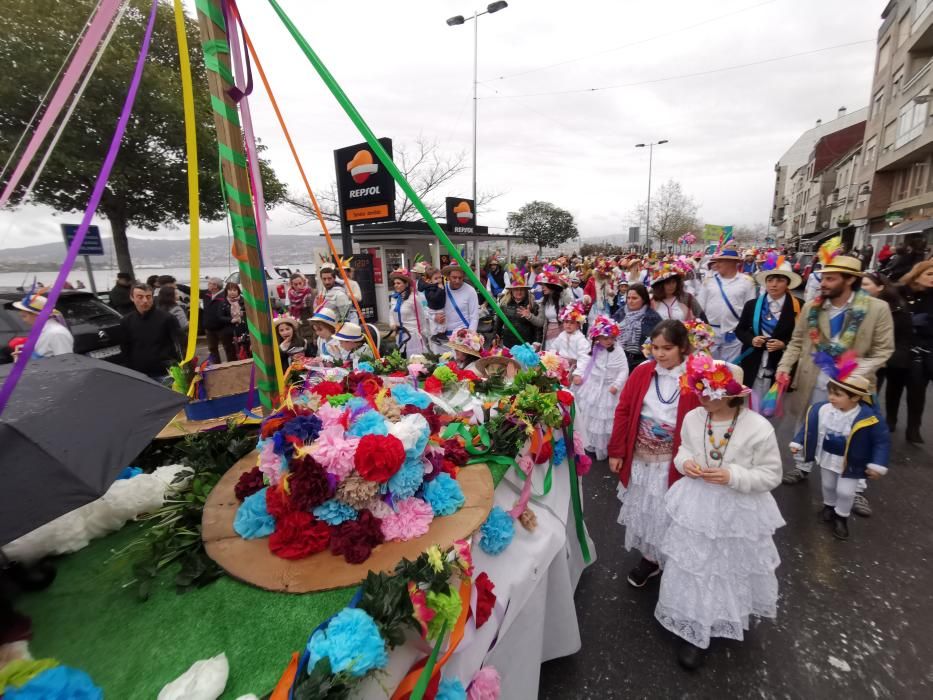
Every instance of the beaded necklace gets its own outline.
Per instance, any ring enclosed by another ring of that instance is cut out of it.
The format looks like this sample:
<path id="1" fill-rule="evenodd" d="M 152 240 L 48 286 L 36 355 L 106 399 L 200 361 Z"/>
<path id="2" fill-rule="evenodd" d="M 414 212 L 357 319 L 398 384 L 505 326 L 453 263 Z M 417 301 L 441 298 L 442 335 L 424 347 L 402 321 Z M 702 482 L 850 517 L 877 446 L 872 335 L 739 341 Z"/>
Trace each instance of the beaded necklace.
<path id="1" fill-rule="evenodd" d="M 707 468 L 710 468 L 709 460 L 712 459 L 719 462 L 719 467 L 722 464 L 726 450 L 733 434 L 739 413 L 742 409 L 737 409 L 722 439 L 716 440 L 712 426 L 712 416 L 708 412 L 706 420 L 706 431 L 711 448 L 705 458 Z"/>
<path id="2" fill-rule="evenodd" d="M 675 402 L 679 398 L 680 392 L 680 386 L 679 381 L 673 393 L 670 397 L 666 398 L 663 397 L 660 391 L 659 384 L 659 378 L 656 373 L 654 376 L 654 385 L 657 397 L 662 404 L 669 405 Z"/>

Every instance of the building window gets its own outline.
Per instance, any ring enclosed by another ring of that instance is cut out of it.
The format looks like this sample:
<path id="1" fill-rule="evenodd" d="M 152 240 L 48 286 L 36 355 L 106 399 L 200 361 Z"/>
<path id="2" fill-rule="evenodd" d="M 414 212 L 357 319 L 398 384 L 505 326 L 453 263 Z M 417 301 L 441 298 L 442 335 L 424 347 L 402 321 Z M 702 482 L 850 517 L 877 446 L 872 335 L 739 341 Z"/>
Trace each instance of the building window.
<path id="1" fill-rule="evenodd" d="M 902 107 L 899 113 L 897 125 L 897 134 L 895 142 L 895 149 L 897 149 L 921 135 L 925 126 L 927 111 L 927 104 L 917 104 L 911 101 Z"/>
<path id="2" fill-rule="evenodd" d="M 910 13 L 908 12 L 902 17 L 898 24 L 897 45 L 898 47 L 902 46 L 909 37 L 910 33 Z"/>
<path id="3" fill-rule="evenodd" d="M 904 72 L 905 70 L 904 65 L 901 65 L 894 73 L 892 81 L 892 93 L 895 95 L 899 94 L 903 86 Z"/>
<path id="4" fill-rule="evenodd" d="M 875 153 L 877 142 L 877 136 L 872 136 L 866 143 L 865 148 L 864 165 L 867 166 L 874 163 Z"/>
<path id="5" fill-rule="evenodd" d="M 889 37 L 887 37 L 879 48 L 878 56 L 878 60 L 876 72 L 879 72 L 886 67 L 890 58 L 891 49 Z"/>
<path id="6" fill-rule="evenodd" d="M 913 197 L 921 195 L 928 191 L 928 163 L 926 160 L 913 164 L 911 171 L 910 197 Z"/>
<path id="7" fill-rule="evenodd" d="M 895 120 L 886 125 L 883 132 L 883 144 L 882 151 L 886 153 L 892 149 L 895 142 L 897 129 L 897 121 Z"/>
<path id="8" fill-rule="evenodd" d="M 870 118 L 875 118 L 882 115 L 884 107 L 884 87 L 881 87 L 875 94 L 872 101 L 871 112 Z"/>
<path id="9" fill-rule="evenodd" d="M 908 194 L 908 188 L 910 169 L 904 169 L 906 170 L 901 170 L 896 173 L 894 184 L 894 200 L 899 201 L 907 198 Z"/>

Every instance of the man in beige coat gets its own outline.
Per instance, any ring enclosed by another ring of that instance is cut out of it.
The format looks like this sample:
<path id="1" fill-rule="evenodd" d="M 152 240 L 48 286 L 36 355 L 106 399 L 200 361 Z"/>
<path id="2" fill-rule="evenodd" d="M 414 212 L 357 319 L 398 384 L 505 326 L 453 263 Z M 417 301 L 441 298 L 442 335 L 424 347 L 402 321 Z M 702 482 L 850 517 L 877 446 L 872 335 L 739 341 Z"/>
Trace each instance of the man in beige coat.
<path id="1" fill-rule="evenodd" d="M 810 335 L 810 314 L 816 303 L 820 302 L 817 312 L 819 343 L 837 343 L 840 351 L 854 350 L 858 357 L 858 368 L 854 373 L 868 379 L 873 394 L 876 388 L 876 373 L 895 351 L 892 315 L 886 301 L 871 297 L 859 288 L 862 274 L 859 260 L 846 256 L 839 256 L 823 268 L 819 297 L 805 304 L 798 316 L 793 335 L 777 368 L 776 377 L 778 381 L 789 381 L 795 363 L 797 367 L 791 386 L 795 391 L 787 396 L 786 411 L 799 424 L 804 419 L 808 405 L 827 400 L 827 384 L 829 377 L 814 363 L 812 356 L 816 349 Z M 785 474 L 783 481 L 787 484 L 799 483 L 808 477 L 810 465 L 801 464 Z M 846 330 L 858 308 L 864 308 L 864 315 L 852 339 L 846 339 Z M 871 513 L 864 496 L 857 505 L 864 516 Z"/>

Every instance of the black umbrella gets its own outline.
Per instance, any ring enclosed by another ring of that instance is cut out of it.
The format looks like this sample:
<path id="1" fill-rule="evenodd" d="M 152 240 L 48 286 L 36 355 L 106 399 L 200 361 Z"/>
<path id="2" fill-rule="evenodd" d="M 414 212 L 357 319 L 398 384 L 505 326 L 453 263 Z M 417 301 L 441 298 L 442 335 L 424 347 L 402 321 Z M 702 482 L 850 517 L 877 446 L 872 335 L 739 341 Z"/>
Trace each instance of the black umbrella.
<path id="1" fill-rule="evenodd" d="M 186 398 L 136 372 L 107 362 L 73 354 L 30 361 L 0 419 L 0 545 L 5 544 L 62 515 L 102 496 L 120 473 L 184 405 Z M 2 365 L 0 369 L 0 385 L 4 381 L 13 365 Z"/>

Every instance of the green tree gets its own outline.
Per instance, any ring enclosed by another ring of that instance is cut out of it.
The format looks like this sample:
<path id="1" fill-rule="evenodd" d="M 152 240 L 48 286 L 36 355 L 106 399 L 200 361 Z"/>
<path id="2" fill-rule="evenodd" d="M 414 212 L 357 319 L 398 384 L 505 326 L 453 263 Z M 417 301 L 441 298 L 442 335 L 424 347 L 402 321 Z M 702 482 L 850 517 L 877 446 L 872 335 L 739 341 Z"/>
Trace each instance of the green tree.
<path id="1" fill-rule="evenodd" d="M 187 186 L 180 70 L 171 1 L 160 3 L 151 45 L 133 112 L 98 213 L 106 217 L 111 226 L 119 270 L 133 274 L 126 232 L 129 225 L 152 231 L 188 221 Z M 113 133 L 136 61 L 150 5 L 146 0 L 132 0 L 83 96 L 32 193 L 32 200 L 63 212 L 84 211 Z M 0 63 L 9 73 L 0 85 L 0 161 L 8 157 L 96 3 L 89 0 L 4 0 L 0 6 Z M 188 17 L 186 25 L 193 74 L 197 128 L 201 219 L 214 220 L 224 217 L 218 174 L 218 155 L 209 94 L 197 22 Z M 268 208 L 284 200 L 286 189 L 267 162 L 261 159 L 263 187 Z M 22 192 L 34 173 L 37 157 L 12 200 L 21 204 Z"/>
<path id="2" fill-rule="evenodd" d="M 510 212 L 507 216 L 507 223 L 509 232 L 520 236 L 524 242 L 535 244 L 538 248 L 538 254 L 544 247 L 555 247 L 579 237 L 579 233 L 572 214 L 548 202 L 533 201 L 524 205 L 516 212 Z"/>

